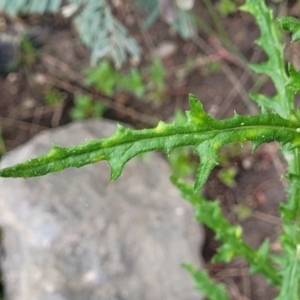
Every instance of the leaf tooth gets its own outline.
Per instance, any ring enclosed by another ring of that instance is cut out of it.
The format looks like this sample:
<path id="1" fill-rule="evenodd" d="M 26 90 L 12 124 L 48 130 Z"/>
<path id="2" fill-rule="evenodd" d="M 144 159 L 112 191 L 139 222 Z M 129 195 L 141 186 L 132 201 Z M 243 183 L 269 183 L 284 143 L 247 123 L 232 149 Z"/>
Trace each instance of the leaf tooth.
<path id="1" fill-rule="evenodd" d="M 162 121 L 159 121 L 155 129 L 156 132 L 162 132 L 166 130 L 169 124 L 166 123 Z"/>
<path id="2" fill-rule="evenodd" d="M 117 132 L 119 130 L 123 130 L 125 127 L 119 123 L 117 123 Z"/>
<path id="3" fill-rule="evenodd" d="M 293 150 L 297 148 L 300 148 L 300 136 L 298 136 L 294 138 L 290 143 L 288 148 L 289 150 Z"/>
<path id="4" fill-rule="evenodd" d="M 110 180 L 114 181 L 115 180 L 120 176 L 126 163 L 138 154 L 144 152 L 141 148 L 140 150 L 138 145 L 134 143 L 132 143 L 125 146 L 124 146 L 120 149 L 115 149 L 117 150 L 111 152 L 107 158 L 111 171 Z"/>
<path id="5" fill-rule="evenodd" d="M 197 170 L 196 177 L 196 181 L 194 185 L 194 190 L 196 191 L 202 188 L 205 183 L 207 180 L 209 175 L 212 170 L 217 164 L 217 150 L 218 150 L 217 146 L 212 143 L 212 141 L 205 141 L 196 147 L 197 152 L 200 157 L 200 164 Z"/>
<path id="6" fill-rule="evenodd" d="M 110 165 L 111 171 L 110 177 L 110 181 L 114 181 L 119 178 L 122 172 L 123 167 L 122 169 L 122 167 L 120 168 L 113 166 Z"/>
<path id="7" fill-rule="evenodd" d="M 237 120 L 243 117 L 243 116 L 239 114 L 235 111 L 234 110 L 233 117 L 230 119 L 234 120 Z M 243 127 L 244 124 L 245 123 L 241 124 Z"/>
<path id="8" fill-rule="evenodd" d="M 165 145 L 164 150 L 165 153 L 169 156 L 172 151 L 172 150 L 175 148 L 167 145 Z"/>
<path id="9" fill-rule="evenodd" d="M 189 102 L 191 110 L 187 113 L 188 120 L 191 122 L 198 124 L 203 124 L 208 123 L 213 121 L 213 119 L 204 111 L 202 103 L 199 100 L 195 95 L 191 94 L 189 94 Z"/>
<path id="10" fill-rule="evenodd" d="M 114 158 L 110 158 L 108 161 L 109 167 L 110 165 L 111 172 L 110 177 L 110 181 L 115 181 L 121 174 L 124 166 L 126 162 L 123 163 L 120 159 L 119 161 L 115 156 Z"/>
<path id="11" fill-rule="evenodd" d="M 68 156 L 68 149 L 64 147 L 56 146 L 58 145 L 53 144 L 51 149 L 45 156 L 45 157 L 50 158 L 62 158 Z"/>
<path id="12" fill-rule="evenodd" d="M 112 137 L 116 137 L 115 138 L 119 136 L 123 136 L 128 134 L 132 131 L 130 129 L 123 126 L 119 124 L 117 124 L 117 129 L 113 135 Z"/>
<path id="13" fill-rule="evenodd" d="M 262 63 L 256 64 L 249 64 L 250 69 L 257 73 L 261 73 L 262 74 L 264 73 L 268 75 L 270 74 L 270 61 L 267 61 Z"/>
<path id="14" fill-rule="evenodd" d="M 252 141 L 251 147 L 251 151 L 254 152 L 258 149 L 257 148 L 263 143 L 260 141 Z"/>

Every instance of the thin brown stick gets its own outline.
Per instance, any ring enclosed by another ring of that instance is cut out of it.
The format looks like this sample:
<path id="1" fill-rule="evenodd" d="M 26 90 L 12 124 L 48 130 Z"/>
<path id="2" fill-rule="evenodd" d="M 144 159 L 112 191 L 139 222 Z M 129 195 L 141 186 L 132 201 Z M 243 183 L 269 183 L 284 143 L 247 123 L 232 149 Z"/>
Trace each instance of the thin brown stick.
<path id="1" fill-rule="evenodd" d="M 73 94 L 80 93 L 88 94 L 94 98 L 101 98 L 101 102 L 108 107 L 128 116 L 137 121 L 139 121 L 145 124 L 153 126 L 157 123 L 157 118 L 138 112 L 131 108 L 123 105 L 119 103 L 115 102 L 110 98 L 104 95 L 100 95 L 92 92 L 90 89 L 79 86 L 76 86 L 70 83 L 63 80 L 47 74 L 43 74 L 46 78 L 48 82 L 55 86 Z"/>
<path id="2" fill-rule="evenodd" d="M 29 130 L 33 127 L 39 130 L 49 129 L 48 128 L 48 127 L 37 124 L 27 122 L 14 119 L 10 118 L 0 117 L 0 123 L 2 127 L 15 127 L 21 129 Z"/>

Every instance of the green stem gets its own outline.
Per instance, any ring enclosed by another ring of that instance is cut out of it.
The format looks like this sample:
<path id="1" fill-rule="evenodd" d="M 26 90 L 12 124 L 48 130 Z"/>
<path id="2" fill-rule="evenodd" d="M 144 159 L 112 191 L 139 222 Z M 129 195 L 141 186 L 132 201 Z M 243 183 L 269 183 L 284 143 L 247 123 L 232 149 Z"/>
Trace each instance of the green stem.
<path id="1" fill-rule="evenodd" d="M 300 187 L 298 186 L 297 185 L 297 190 L 295 194 L 296 198 L 297 208 L 296 220 L 297 238 L 297 244 L 300 244 Z M 299 175 L 300 177 L 300 156 L 299 149 L 295 149 L 294 152 L 294 166 L 296 175 Z"/>

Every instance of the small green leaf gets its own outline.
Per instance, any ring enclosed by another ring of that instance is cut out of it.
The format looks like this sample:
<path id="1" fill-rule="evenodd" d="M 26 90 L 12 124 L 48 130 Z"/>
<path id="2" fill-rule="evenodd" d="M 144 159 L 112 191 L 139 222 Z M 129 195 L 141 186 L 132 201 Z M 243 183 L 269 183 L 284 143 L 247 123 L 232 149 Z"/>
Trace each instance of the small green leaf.
<path id="1" fill-rule="evenodd" d="M 218 248 L 217 250 L 217 254 L 215 254 L 212 260 L 212 262 L 216 263 L 219 262 L 224 262 L 228 263 L 229 262 L 235 257 L 239 255 L 239 253 L 237 253 L 236 245 L 234 244 L 230 244 L 229 240 L 227 243 L 225 243 Z"/>
<path id="2" fill-rule="evenodd" d="M 214 283 L 208 274 L 207 271 L 203 270 L 198 270 L 191 265 L 189 264 L 183 264 L 183 267 L 193 276 L 195 283 L 195 289 L 199 290 L 202 293 L 210 300 L 229 300 L 225 286 L 221 284 Z"/>
<path id="3" fill-rule="evenodd" d="M 118 81 L 119 77 L 118 73 L 116 72 L 110 62 L 106 60 L 105 60 L 101 62 L 97 68 L 93 68 L 85 70 L 86 76 L 86 84 L 90 85 L 94 85 L 99 91 L 101 91 L 107 95 L 111 95 L 113 94 L 116 83 Z"/>
<path id="4" fill-rule="evenodd" d="M 222 183 L 231 188 L 235 186 L 236 184 L 235 180 L 235 176 L 236 176 L 238 171 L 236 167 L 234 166 L 233 166 L 226 168 L 222 168 L 218 173 L 218 177 Z"/>
<path id="5" fill-rule="evenodd" d="M 300 21 L 297 19 L 293 17 L 287 16 L 289 17 L 282 17 L 277 19 L 279 22 L 282 28 L 283 29 L 291 32 L 292 34 L 292 42 L 296 42 L 300 40 Z"/>
<path id="6" fill-rule="evenodd" d="M 135 94 L 137 96 L 136 97 L 140 98 L 144 95 L 145 91 L 145 85 L 142 80 L 142 76 L 139 70 L 135 68 L 131 68 L 129 74 L 124 76 L 120 77 L 118 83 L 117 81 L 118 87 L 117 85 L 118 90 L 131 92 Z"/>
<path id="7" fill-rule="evenodd" d="M 291 63 L 288 64 L 289 79 L 287 83 L 287 87 L 288 85 L 294 92 L 295 93 L 300 93 L 300 72 L 297 72 Z"/>
<path id="8" fill-rule="evenodd" d="M 218 146 L 214 145 L 211 140 L 208 140 L 201 143 L 196 147 L 196 151 L 200 157 L 201 162 L 197 171 L 196 177 L 195 188 L 197 190 L 198 190 L 204 185 L 207 180 L 209 175 L 212 170 L 217 164 L 217 154 Z"/>
<path id="9" fill-rule="evenodd" d="M 262 244 L 257 251 L 257 257 L 259 257 L 263 262 L 263 260 L 268 261 L 270 256 L 270 243 L 269 239 L 266 239 Z M 260 271 L 261 266 L 260 266 L 254 262 L 253 261 L 250 265 L 250 273 L 259 273 Z"/>
<path id="10" fill-rule="evenodd" d="M 206 124 L 210 123 L 213 119 L 208 115 L 206 113 L 203 108 L 203 106 L 201 102 L 199 101 L 195 95 L 190 94 L 189 98 L 189 102 L 191 110 L 187 112 L 188 121 L 191 122 L 197 123 L 198 124 L 202 124 L 206 123 Z"/>
<path id="11" fill-rule="evenodd" d="M 279 296 L 275 299 L 280 300 L 290 299 L 293 300 L 299 300 L 299 291 L 300 285 L 299 287 L 300 269 L 300 253 L 299 244 L 295 243 L 295 240 L 292 240 L 289 232 L 287 230 L 286 233 L 281 236 L 281 243 L 283 246 L 284 250 L 283 263 L 281 273 L 283 279 L 282 282 Z M 289 224 L 289 226 L 295 228 L 295 224 Z M 297 232 L 295 235 L 297 236 Z"/>
<path id="12" fill-rule="evenodd" d="M 236 1 L 232 0 L 220 0 L 219 3 L 218 7 L 221 15 L 224 16 L 228 16 L 228 15 L 236 12 L 237 10 L 237 6 L 238 6 Z"/>

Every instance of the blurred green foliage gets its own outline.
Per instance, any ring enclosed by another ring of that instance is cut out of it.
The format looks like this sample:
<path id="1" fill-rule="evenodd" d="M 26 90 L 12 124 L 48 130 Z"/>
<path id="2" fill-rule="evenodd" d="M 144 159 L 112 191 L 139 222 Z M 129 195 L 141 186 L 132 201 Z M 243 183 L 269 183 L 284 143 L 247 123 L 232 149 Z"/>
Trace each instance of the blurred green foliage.
<path id="1" fill-rule="evenodd" d="M 95 102 L 90 96 L 84 95 L 79 95 L 74 98 L 74 107 L 70 112 L 70 117 L 73 121 L 78 120 L 82 120 L 92 118 L 101 118 L 103 115 L 106 109 L 105 105 L 104 105 L 100 102 Z"/>
<path id="2" fill-rule="evenodd" d="M 151 63 L 146 69 L 145 76 L 141 70 L 135 67 L 131 67 L 128 72 L 124 74 L 114 68 L 114 67 L 108 60 L 104 60 L 95 68 L 90 68 L 85 71 L 86 76 L 85 81 L 86 85 L 94 86 L 98 90 L 108 96 L 112 96 L 118 93 L 126 92 L 131 93 L 140 99 L 146 94 L 153 95 L 153 93 L 158 91 L 163 93 L 165 86 L 165 82 L 164 78 L 165 74 L 164 66 L 159 58 L 154 58 Z"/>

